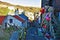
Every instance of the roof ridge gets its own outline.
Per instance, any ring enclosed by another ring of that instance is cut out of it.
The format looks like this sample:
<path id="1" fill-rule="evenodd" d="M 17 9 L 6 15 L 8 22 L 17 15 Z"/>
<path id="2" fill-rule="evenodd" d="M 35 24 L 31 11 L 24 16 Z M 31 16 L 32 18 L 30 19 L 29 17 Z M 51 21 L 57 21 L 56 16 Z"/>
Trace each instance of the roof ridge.
<path id="1" fill-rule="evenodd" d="M 25 20 L 20 17 L 16 15 L 13 16 L 13 17 L 22 22 L 25 22 L 23 21 Z"/>

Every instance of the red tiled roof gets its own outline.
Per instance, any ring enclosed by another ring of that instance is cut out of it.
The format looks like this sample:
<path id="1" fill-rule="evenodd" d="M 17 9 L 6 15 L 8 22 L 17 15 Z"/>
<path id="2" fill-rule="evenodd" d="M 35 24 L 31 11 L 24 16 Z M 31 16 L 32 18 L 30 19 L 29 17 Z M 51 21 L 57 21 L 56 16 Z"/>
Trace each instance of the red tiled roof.
<path id="1" fill-rule="evenodd" d="M 0 16 L 0 24 L 1 26 L 6 16 Z"/>
<path id="2" fill-rule="evenodd" d="M 20 21 L 23 22 L 25 21 L 20 17 L 16 15 L 14 17 Z"/>

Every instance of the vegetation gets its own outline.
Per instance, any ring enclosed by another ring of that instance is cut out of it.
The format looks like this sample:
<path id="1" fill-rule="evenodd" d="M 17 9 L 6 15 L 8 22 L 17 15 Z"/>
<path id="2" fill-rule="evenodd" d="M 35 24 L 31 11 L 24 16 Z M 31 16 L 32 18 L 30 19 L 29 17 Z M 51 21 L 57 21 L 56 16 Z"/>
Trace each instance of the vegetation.
<path id="1" fill-rule="evenodd" d="M 10 28 L 6 28 L 5 31 L 5 32 L 10 33 L 14 31 L 14 28 L 12 27 L 8 27 Z"/>
<path id="2" fill-rule="evenodd" d="M 4 34 L 4 37 L 0 37 L 0 40 L 9 40 L 9 34 Z"/>
<path id="3" fill-rule="evenodd" d="M 8 33 L 4 30 L 0 28 L 0 40 L 9 40 L 10 34 Z"/>
<path id="4" fill-rule="evenodd" d="M 4 16 L 8 14 L 9 10 L 7 7 L 3 8 L 5 7 L 0 7 L 0 16 L 3 15 L 4 15 Z"/>

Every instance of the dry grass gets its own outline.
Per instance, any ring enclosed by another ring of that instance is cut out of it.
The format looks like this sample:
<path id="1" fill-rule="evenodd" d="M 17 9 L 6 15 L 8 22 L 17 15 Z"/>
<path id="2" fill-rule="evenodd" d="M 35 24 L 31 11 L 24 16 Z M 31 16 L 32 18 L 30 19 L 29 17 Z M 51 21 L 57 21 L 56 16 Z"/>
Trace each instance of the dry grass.
<path id="1" fill-rule="evenodd" d="M 41 9 L 40 8 L 30 7 L 26 7 L 17 5 L 13 5 L 9 3 L 5 2 L 1 2 L 0 0 L 0 4 L 10 6 L 14 6 L 16 8 L 22 9 L 26 11 L 32 12 L 35 13 L 33 12 L 37 12 Z"/>

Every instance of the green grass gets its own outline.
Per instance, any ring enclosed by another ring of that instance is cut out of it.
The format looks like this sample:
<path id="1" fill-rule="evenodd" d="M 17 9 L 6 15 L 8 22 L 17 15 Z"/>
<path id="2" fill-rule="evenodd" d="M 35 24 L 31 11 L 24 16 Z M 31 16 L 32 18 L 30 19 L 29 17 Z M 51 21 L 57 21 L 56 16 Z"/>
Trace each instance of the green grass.
<path id="1" fill-rule="evenodd" d="M 5 31 L 5 32 L 9 33 L 15 30 L 14 29 L 13 27 L 8 27 L 10 28 L 6 28 Z"/>

